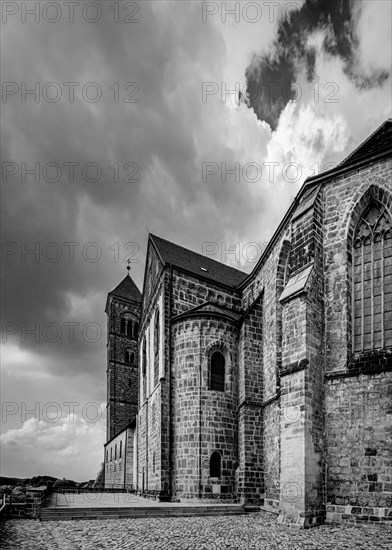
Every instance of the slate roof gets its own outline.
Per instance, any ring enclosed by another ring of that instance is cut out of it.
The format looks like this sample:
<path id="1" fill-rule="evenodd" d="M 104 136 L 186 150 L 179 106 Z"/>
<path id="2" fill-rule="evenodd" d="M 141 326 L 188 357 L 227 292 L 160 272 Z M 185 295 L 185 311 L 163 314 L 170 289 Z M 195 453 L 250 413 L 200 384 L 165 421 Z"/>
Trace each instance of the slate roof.
<path id="1" fill-rule="evenodd" d="M 305 289 L 308 280 L 313 268 L 313 263 L 308 266 L 295 275 L 290 278 L 285 287 L 280 299 L 281 302 L 289 298 L 302 293 Z"/>
<path id="2" fill-rule="evenodd" d="M 226 317 L 236 321 L 241 317 L 241 313 L 232 310 L 225 307 L 214 304 L 210 302 L 206 302 L 191 309 L 189 309 L 174 317 L 173 316 L 173 320 L 176 320 L 188 317 L 196 316 L 197 317 L 205 315 L 209 315 L 222 317 Z"/>
<path id="3" fill-rule="evenodd" d="M 247 273 L 241 271 L 226 265 L 201 254 L 195 252 L 154 235 L 150 234 L 150 237 L 162 259 L 165 264 L 170 264 L 193 274 L 198 277 L 231 287 L 236 287 L 247 277 Z"/>
<path id="4" fill-rule="evenodd" d="M 308 210 L 313 206 L 316 199 L 318 193 L 320 189 L 321 185 L 319 185 L 314 189 L 307 195 L 305 197 L 299 204 L 296 210 L 293 215 L 292 219 L 293 221 L 304 213 Z"/>
<path id="5" fill-rule="evenodd" d="M 371 156 L 382 152 L 392 148 L 392 119 L 388 119 L 378 128 L 363 142 L 347 157 L 339 164 L 339 167 L 345 167 Z"/>
<path id="6" fill-rule="evenodd" d="M 128 273 L 123 280 L 108 294 L 129 300 L 137 302 L 142 302 L 142 295 L 138 288 Z"/>

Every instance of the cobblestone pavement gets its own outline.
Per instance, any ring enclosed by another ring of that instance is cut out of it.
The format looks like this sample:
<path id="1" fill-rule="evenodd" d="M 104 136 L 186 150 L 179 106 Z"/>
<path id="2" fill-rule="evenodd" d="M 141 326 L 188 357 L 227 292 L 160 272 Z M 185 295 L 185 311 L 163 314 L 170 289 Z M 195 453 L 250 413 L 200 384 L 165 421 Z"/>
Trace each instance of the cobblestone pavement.
<path id="1" fill-rule="evenodd" d="M 96 550 L 100 549 L 121 550 L 135 549 L 142 550 L 213 550 L 217 549 L 266 550 L 362 550 L 367 549 L 388 550 L 392 549 L 392 528 L 385 526 L 363 525 L 344 525 L 324 526 L 307 530 L 300 530 L 296 527 L 277 524 L 275 515 L 267 513 L 258 513 L 245 516 L 164 518 L 76 521 L 42 522 L 31 520 L 7 520 L 0 523 L 0 547 L 4 549 L 52 550 Z"/>

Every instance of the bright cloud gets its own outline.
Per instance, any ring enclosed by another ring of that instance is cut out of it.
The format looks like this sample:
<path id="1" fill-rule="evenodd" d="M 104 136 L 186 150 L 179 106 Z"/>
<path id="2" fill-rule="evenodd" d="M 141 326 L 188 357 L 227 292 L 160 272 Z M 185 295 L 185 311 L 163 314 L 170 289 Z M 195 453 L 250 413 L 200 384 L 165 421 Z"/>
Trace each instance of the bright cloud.
<path id="1" fill-rule="evenodd" d="M 91 479 L 96 475 L 100 463 L 103 459 L 103 445 L 105 437 L 105 429 L 104 404 L 96 404 L 85 407 L 78 413 L 59 417 L 62 412 L 60 406 L 56 407 L 52 405 L 47 407 L 43 404 L 40 411 L 42 419 L 30 418 L 24 421 L 21 428 L 7 430 L 1 437 L 3 461 L 9 464 L 7 475 L 20 475 L 22 471 L 24 477 L 43 474 L 61 478 L 65 477 L 80 481 Z"/>

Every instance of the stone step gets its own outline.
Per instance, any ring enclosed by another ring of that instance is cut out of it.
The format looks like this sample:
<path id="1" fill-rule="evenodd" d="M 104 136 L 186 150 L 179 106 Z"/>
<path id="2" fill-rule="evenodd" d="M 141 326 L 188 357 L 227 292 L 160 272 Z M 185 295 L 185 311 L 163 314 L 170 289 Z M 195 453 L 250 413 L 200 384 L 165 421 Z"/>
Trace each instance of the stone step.
<path id="1" fill-rule="evenodd" d="M 243 515 L 245 512 L 239 513 L 224 514 L 220 513 L 199 513 L 187 514 L 181 513 L 165 515 L 161 514 L 148 515 L 150 514 L 128 515 L 109 514 L 103 515 L 84 515 L 56 516 L 49 516 L 40 518 L 40 521 L 61 521 L 84 520 L 94 520 L 117 519 L 136 519 L 159 518 L 192 517 L 211 517 L 234 516 Z"/>
<path id="2" fill-rule="evenodd" d="M 113 508 L 108 510 L 95 508 L 97 509 L 86 510 L 81 508 L 76 508 L 72 509 L 66 509 L 62 510 L 58 509 L 52 510 L 41 510 L 41 516 L 56 515 L 62 515 L 62 516 L 78 514 L 99 515 L 111 514 L 115 513 L 120 514 L 148 514 L 146 515 L 161 514 L 186 513 L 188 514 L 201 513 L 244 513 L 244 508 L 236 509 L 212 509 L 196 508 L 198 509 L 189 508 L 149 509 L 151 508 L 139 509 L 125 509 Z"/>
<path id="3" fill-rule="evenodd" d="M 129 508 L 69 508 L 65 509 L 51 508 L 42 509 L 40 519 L 44 521 L 82 519 L 107 519 L 130 518 L 163 517 L 205 516 L 241 515 L 246 513 L 241 506 L 234 506 L 230 507 L 226 506 L 213 506 L 179 507 L 161 507 Z"/>
<path id="4" fill-rule="evenodd" d="M 68 511 L 71 512 L 76 510 L 91 511 L 97 512 L 100 511 L 114 511 L 112 510 L 124 511 L 135 510 L 148 511 L 175 510 L 179 509 L 184 510 L 241 510 L 244 508 L 240 505 L 188 505 L 184 506 L 180 505 L 171 505 L 167 506 L 117 506 L 95 507 L 55 507 L 50 507 L 42 508 L 42 512 L 64 512 Z"/>

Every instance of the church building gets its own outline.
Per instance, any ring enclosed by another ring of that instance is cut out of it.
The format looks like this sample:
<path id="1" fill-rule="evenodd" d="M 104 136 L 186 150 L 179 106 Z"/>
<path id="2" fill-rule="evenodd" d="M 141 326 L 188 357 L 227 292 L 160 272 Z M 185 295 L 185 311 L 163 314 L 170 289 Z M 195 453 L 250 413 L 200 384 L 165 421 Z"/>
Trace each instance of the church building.
<path id="1" fill-rule="evenodd" d="M 128 274 L 108 296 L 106 310 L 108 322 L 107 359 L 107 442 L 105 446 L 104 475 L 106 488 L 124 488 L 167 501 L 238 502 L 249 508 L 261 508 L 278 512 L 279 520 L 307 527 L 330 521 L 356 520 L 377 522 L 392 521 L 392 122 L 390 118 L 336 168 L 307 179 L 287 212 L 253 271 L 247 274 L 157 236 L 149 234 L 142 294 Z"/>

